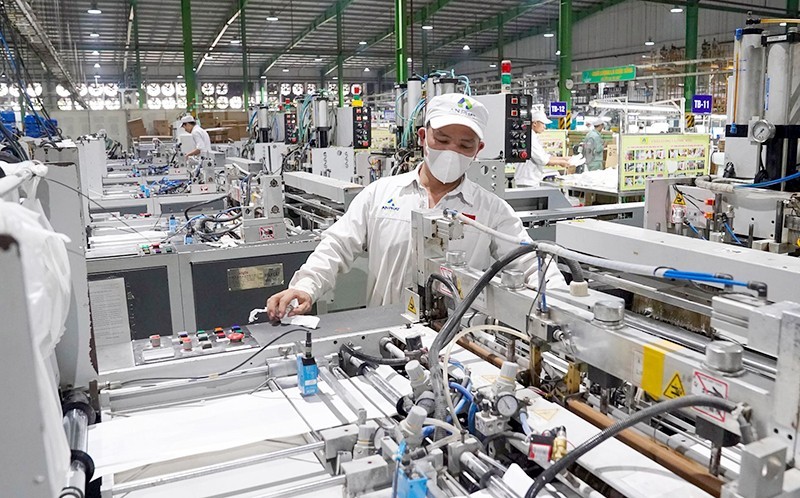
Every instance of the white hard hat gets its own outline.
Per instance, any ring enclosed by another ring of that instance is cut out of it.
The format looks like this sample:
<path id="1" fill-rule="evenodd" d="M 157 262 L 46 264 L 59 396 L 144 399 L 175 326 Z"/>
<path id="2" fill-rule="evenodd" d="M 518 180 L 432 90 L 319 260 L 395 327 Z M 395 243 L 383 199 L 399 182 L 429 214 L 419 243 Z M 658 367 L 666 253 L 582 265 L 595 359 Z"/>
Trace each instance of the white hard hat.
<path id="1" fill-rule="evenodd" d="M 461 125 L 466 126 L 473 130 L 482 141 L 484 136 L 484 130 L 488 124 L 489 114 L 485 106 L 476 100 L 464 94 L 452 93 L 434 97 L 428 103 L 426 109 L 426 124 L 435 129 L 450 125 Z"/>
<path id="2" fill-rule="evenodd" d="M 196 122 L 196 118 L 191 115 L 186 115 L 182 117 L 181 116 L 180 122 L 182 127 L 185 124 L 190 123 L 194 123 Z"/>
<path id="3" fill-rule="evenodd" d="M 548 118 L 544 112 L 545 111 L 538 110 L 532 113 L 531 121 L 534 122 L 541 122 L 546 125 L 547 125 L 553 122 Z"/>

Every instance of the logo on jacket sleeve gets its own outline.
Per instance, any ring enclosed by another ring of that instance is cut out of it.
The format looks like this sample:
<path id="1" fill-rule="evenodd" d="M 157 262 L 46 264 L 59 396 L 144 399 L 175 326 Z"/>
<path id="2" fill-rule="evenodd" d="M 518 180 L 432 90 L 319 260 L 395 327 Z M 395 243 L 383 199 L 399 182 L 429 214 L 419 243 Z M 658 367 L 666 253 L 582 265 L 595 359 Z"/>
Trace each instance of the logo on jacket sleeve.
<path id="1" fill-rule="evenodd" d="M 400 211 L 400 208 L 396 206 L 393 200 L 393 198 L 392 198 L 388 200 L 384 206 L 382 206 L 382 210 Z"/>

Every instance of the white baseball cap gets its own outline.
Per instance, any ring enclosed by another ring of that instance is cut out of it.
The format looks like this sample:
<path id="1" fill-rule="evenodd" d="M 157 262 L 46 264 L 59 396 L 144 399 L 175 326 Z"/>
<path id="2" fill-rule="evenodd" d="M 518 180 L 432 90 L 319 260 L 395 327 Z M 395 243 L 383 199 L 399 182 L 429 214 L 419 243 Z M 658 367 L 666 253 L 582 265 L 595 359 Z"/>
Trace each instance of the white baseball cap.
<path id="1" fill-rule="evenodd" d="M 426 112 L 426 124 L 435 129 L 450 125 L 461 125 L 466 126 L 473 130 L 482 141 L 484 137 L 484 130 L 488 124 L 489 114 L 485 106 L 476 100 L 466 95 L 458 93 L 452 93 L 434 97 L 427 103 Z"/>
<path id="2" fill-rule="evenodd" d="M 553 122 L 548 118 L 544 112 L 544 111 L 539 110 L 532 113 L 531 121 L 534 122 L 541 122 L 546 125 L 547 125 Z"/>
<path id="3" fill-rule="evenodd" d="M 196 118 L 190 115 L 186 115 L 180 118 L 181 127 L 182 126 L 188 123 L 192 123 L 196 122 Z"/>

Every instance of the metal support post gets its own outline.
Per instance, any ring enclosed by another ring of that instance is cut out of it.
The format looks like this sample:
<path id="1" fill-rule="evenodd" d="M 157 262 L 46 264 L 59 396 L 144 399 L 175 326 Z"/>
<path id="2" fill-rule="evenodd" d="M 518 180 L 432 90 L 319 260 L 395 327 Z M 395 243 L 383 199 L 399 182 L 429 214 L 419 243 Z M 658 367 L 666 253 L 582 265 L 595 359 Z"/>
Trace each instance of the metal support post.
<path id="1" fill-rule="evenodd" d="M 686 7 L 685 60 L 693 60 L 697 59 L 698 30 L 699 8 L 699 0 L 689 0 Z M 697 72 L 697 68 L 696 64 L 689 64 L 685 71 L 690 74 L 684 78 L 684 96 L 687 104 L 685 104 L 687 112 L 691 111 L 692 102 L 696 89 L 696 85 L 697 77 L 692 74 Z"/>
<path id="2" fill-rule="evenodd" d="M 336 13 L 337 39 L 337 83 L 338 107 L 344 107 L 344 73 L 343 69 L 344 59 L 343 36 L 343 10 L 340 1 Z"/>
<path id="3" fill-rule="evenodd" d="M 186 84 L 187 92 L 186 96 L 187 102 L 187 112 L 196 115 L 197 109 L 197 99 L 196 76 L 194 69 L 193 62 L 192 33 L 191 10 L 191 0 L 181 0 L 182 33 L 183 39 L 184 67 L 184 77 Z"/>
<path id="4" fill-rule="evenodd" d="M 422 63 L 421 70 L 423 75 L 427 75 L 429 73 L 428 58 L 428 30 L 421 30 L 421 44 L 422 42 L 421 53 Z"/>
<path id="5" fill-rule="evenodd" d="M 497 45 L 497 73 L 499 76 L 502 72 L 502 62 L 504 59 L 504 44 L 505 46 L 504 27 L 502 16 L 498 16 L 497 21 L 497 38 L 498 36 Z"/>
<path id="6" fill-rule="evenodd" d="M 567 108 L 571 110 L 571 90 L 567 88 L 566 81 L 571 78 L 572 72 L 572 35 L 573 23 L 572 0 L 560 0 L 559 13 L 558 38 L 558 44 L 560 52 L 559 61 L 559 94 L 560 100 L 567 103 Z"/>
<path id="7" fill-rule="evenodd" d="M 141 60 L 139 36 L 138 9 L 138 0 L 131 0 L 130 2 L 133 13 L 133 23 L 132 25 L 134 41 L 135 61 L 134 76 L 135 74 L 135 85 L 137 89 L 138 97 L 138 105 L 139 109 L 143 109 L 146 101 L 145 91 L 143 86 L 141 66 Z"/>
<path id="8" fill-rule="evenodd" d="M 405 48 L 405 44 L 406 38 L 405 34 L 406 30 L 406 4 L 405 0 L 395 0 L 395 31 L 396 53 L 396 79 L 397 83 L 407 83 L 407 60 Z"/>
<path id="9" fill-rule="evenodd" d="M 246 111 L 249 107 L 249 82 L 248 59 L 247 52 L 246 29 L 246 24 L 245 9 L 247 0 L 239 0 L 239 6 L 240 12 L 239 16 L 240 24 L 240 37 L 242 53 L 242 66 L 243 74 L 242 78 L 243 84 L 243 107 Z"/>

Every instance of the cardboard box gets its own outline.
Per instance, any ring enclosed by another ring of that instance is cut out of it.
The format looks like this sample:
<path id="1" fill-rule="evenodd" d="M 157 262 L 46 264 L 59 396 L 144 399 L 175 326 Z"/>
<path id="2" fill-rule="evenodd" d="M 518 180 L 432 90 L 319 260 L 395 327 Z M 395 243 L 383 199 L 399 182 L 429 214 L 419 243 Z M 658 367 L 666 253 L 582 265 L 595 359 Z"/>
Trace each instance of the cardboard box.
<path id="1" fill-rule="evenodd" d="M 155 134 L 159 136 L 172 136 L 172 129 L 171 122 L 166 120 L 154 120 L 154 126 Z"/>
<path id="2" fill-rule="evenodd" d="M 147 135 L 147 131 L 145 127 L 143 119 L 139 118 L 138 119 L 134 119 L 127 122 L 127 126 L 129 135 L 133 138 L 138 138 Z"/>
<path id="3" fill-rule="evenodd" d="M 619 162 L 619 158 L 618 149 L 616 143 L 608 143 L 605 149 L 605 153 L 606 157 L 604 165 L 605 168 L 614 168 L 618 167 Z"/>
<path id="4" fill-rule="evenodd" d="M 248 119 L 248 114 L 244 111 L 230 110 L 226 111 L 226 115 L 225 120 L 228 121 L 234 121 L 240 123 L 247 123 Z"/>

